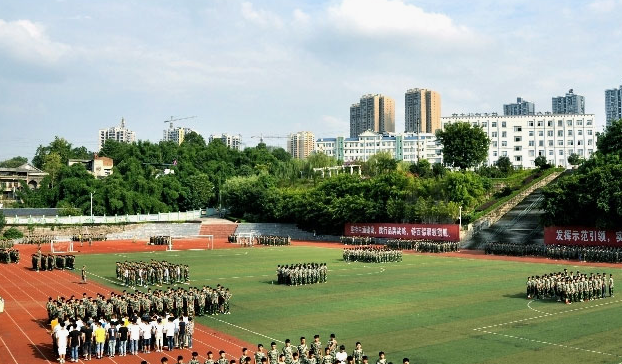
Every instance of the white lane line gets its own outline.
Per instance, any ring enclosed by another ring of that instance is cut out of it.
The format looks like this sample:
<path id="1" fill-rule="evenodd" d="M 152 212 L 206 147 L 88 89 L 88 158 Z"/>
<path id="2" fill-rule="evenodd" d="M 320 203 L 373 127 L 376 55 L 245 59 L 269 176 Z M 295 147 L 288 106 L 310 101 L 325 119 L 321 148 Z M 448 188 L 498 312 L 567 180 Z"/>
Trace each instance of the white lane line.
<path id="1" fill-rule="evenodd" d="M 211 316 L 208 316 L 208 318 L 234 327 L 248 332 L 256 335 L 264 337 L 276 342 L 283 343 L 285 343 L 282 341 L 268 336 L 248 329 L 235 324 L 233 324 Z"/>
<path id="2" fill-rule="evenodd" d="M 0 335 L 0 342 L 1 340 L 4 346 L 7 350 L 9 353 L 15 364 L 19 364 L 13 355 L 11 351 L 6 343 Z"/>

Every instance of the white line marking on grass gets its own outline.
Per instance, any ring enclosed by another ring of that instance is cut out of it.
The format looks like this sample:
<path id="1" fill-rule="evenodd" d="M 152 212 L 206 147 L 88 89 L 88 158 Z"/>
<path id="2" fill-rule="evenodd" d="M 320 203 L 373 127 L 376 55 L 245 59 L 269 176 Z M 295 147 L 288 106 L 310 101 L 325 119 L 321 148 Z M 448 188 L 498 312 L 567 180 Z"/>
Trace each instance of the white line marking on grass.
<path id="1" fill-rule="evenodd" d="M 276 339 L 260 333 L 250 330 L 235 324 L 233 324 L 211 316 L 208 316 L 208 318 L 237 328 L 248 332 L 256 335 L 264 337 L 276 342 L 283 343 L 285 343 L 283 341 Z"/>
<path id="2" fill-rule="evenodd" d="M 527 304 L 527 306 L 529 309 L 539 313 L 546 314 L 548 315 L 549 313 L 535 309 L 531 307 L 531 303 L 536 301 L 536 299 L 532 300 L 530 300 Z"/>
<path id="3" fill-rule="evenodd" d="M 15 364 L 19 364 L 13 355 L 7 344 L 5 342 L 1 336 L 0 337 L 0 342 L 1 340 L 4 346 L 7 350 L 9 353 Z"/>

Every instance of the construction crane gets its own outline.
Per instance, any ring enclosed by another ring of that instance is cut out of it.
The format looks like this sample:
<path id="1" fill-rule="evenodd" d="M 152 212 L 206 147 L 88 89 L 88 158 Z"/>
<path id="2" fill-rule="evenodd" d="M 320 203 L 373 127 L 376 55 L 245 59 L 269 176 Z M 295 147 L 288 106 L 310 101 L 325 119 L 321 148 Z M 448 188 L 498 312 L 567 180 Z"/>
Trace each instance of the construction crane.
<path id="1" fill-rule="evenodd" d="M 251 138 L 258 138 L 260 139 L 260 143 L 264 143 L 264 138 L 267 139 L 286 139 L 290 137 L 286 136 L 265 136 L 262 134 L 258 135 L 260 136 L 251 136 Z"/>
<path id="2" fill-rule="evenodd" d="M 179 118 L 174 118 L 174 116 L 171 116 L 169 120 L 165 120 L 164 123 L 170 123 L 169 127 L 172 129 L 173 127 L 173 122 L 176 121 L 190 119 L 195 118 L 198 116 L 194 116 Z"/>

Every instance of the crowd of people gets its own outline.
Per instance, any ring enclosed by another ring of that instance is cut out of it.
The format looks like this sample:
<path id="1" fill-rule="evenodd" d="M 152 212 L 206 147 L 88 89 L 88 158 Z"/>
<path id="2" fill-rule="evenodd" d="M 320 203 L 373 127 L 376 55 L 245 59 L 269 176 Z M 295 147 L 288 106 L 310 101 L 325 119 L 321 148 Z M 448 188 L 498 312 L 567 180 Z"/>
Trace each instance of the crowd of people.
<path id="1" fill-rule="evenodd" d="M 386 241 L 386 246 L 391 249 L 406 250 L 412 250 L 417 252 L 434 253 L 456 252 L 460 250 L 460 242 L 443 241 L 425 240 L 416 240 L 394 239 Z"/>
<path id="2" fill-rule="evenodd" d="M 114 313 L 110 318 L 85 316 L 72 318 L 67 316 L 63 316 L 52 319 L 51 324 L 54 350 L 58 355 L 60 363 L 65 363 L 67 359 L 72 362 L 79 362 L 81 357 L 85 360 L 90 360 L 94 357 L 100 359 L 106 356 L 112 358 L 116 356 L 137 355 L 141 353 L 162 352 L 165 347 L 169 351 L 179 348 L 192 348 L 194 331 L 194 324 L 193 317 L 184 315 L 174 316 L 170 314 L 146 316 L 118 316 Z"/>
<path id="3" fill-rule="evenodd" d="M 72 241 L 81 242 L 103 241 L 107 239 L 105 234 L 101 234 L 88 233 L 84 234 L 80 234 L 74 235 L 72 237 Z"/>
<path id="4" fill-rule="evenodd" d="M 327 278 L 327 267 L 326 263 L 297 263 L 299 264 L 281 265 L 277 265 L 277 280 L 278 284 L 292 285 L 296 286 L 301 285 L 320 283 L 325 283 Z"/>
<path id="5" fill-rule="evenodd" d="M 376 242 L 375 238 L 371 237 L 351 236 L 341 236 L 340 239 L 341 243 L 345 245 L 358 245 L 356 246 L 372 245 L 376 243 Z"/>
<path id="6" fill-rule="evenodd" d="M 291 245 L 291 236 L 263 235 L 252 236 L 233 234 L 228 236 L 228 243 L 242 244 L 245 246 L 251 246 L 255 244 L 270 246 L 278 246 Z"/>
<path id="7" fill-rule="evenodd" d="M 343 250 L 343 259 L 347 262 L 361 262 L 374 263 L 397 262 L 402 262 L 402 251 L 398 250 L 390 249 L 386 247 L 372 246 L 360 246 L 355 248 L 347 248 Z"/>
<path id="8" fill-rule="evenodd" d="M 527 299 L 555 299 L 559 302 L 570 304 L 574 302 L 581 302 L 605 298 L 614 296 L 614 280 L 612 274 L 600 273 L 590 273 L 589 275 L 578 271 L 575 272 L 564 269 L 564 272 L 554 272 L 538 276 L 534 276 L 528 277 L 526 284 L 527 288 Z"/>
<path id="9" fill-rule="evenodd" d="M 0 262 L 3 263 L 7 264 L 14 263 L 18 263 L 20 259 L 20 254 L 18 250 L 11 247 L 12 248 L 0 248 Z"/>
<path id="10" fill-rule="evenodd" d="M 151 236 L 149 240 L 149 244 L 152 245 L 171 245 L 172 243 L 172 237 L 170 236 L 165 236 L 162 235 L 158 236 Z"/>
<path id="11" fill-rule="evenodd" d="M 622 262 L 622 248 L 609 246 L 592 246 L 570 245 L 553 245 L 531 244 L 505 243 L 499 242 L 489 242 L 483 247 L 486 254 L 518 256 L 534 256 L 560 260 L 576 260 L 590 262 L 597 262 L 618 263 Z"/>
<path id="12" fill-rule="evenodd" d="M 29 235 L 22 237 L 20 243 L 23 244 L 38 244 L 36 245 L 45 244 L 50 244 L 52 241 L 57 239 L 57 237 L 53 235 Z"/>
<path id="13" fill-rule="evenodd" d="M 189 283 L 189 266 L 184 264 L 176 264 L 165 261 L 158 261 L 153 259 L 149 262 L 139 261 L 134 261 L 116 262 L 116 276 L 118 280 L 128 287 L 143 286 L 151 286 L 155 285 L 160 286 L 164 284 Z"/>
<path id="14" fill-rule="evenodd" d="M 55 269 L 62 270 L 67 269 L 72 271 L 75 267 L 75 255 L 67 254 L 69 255 L 55 254 L 42 254 L 40 250 L 38 252 L 31 255 L 32 269 L 36 271 L 51 271 Z"/>

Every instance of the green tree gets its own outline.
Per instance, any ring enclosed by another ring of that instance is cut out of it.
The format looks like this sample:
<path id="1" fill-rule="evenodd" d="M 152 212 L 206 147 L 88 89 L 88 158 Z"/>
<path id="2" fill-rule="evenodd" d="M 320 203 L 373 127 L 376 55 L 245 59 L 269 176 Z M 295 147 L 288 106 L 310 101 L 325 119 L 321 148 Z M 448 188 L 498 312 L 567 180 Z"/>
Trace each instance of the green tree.
<path id="1" fill-rule="evenodd" d="M 3 211 L 0 211 L 0 233 L 3 230 L 6 225 L 6 219 L 4 214 Z"/>
<path id="2" fill-rule="evenodd" d="M 604 154 L 611 154 L 615 153 L 618 154 L 622 153 L 622 120 L 618 120 L 613 122 L 609 127 L 607 127 L 604 133 L 598 135 L 597 142 L 597 147 L 600 152 Z"/>
<path id="3" fill-rule="evenodd" d="M 0 162 L 0 167 L 9 168 L 16 168 L 28 162 L 28 159 L 25 157 L 18 156 L 10 159 L 6 160 Z"/>
<path id="4" fill-rule="evenodd" d="M 501 156 L 497 161 L 495 164 L 498 169 L 507 176 L 508 175 L 514 170 L 514 168 L 511 162 L 509 157 L 505 156 Z"/>
<path id="5" fill-rule="evenodd" d="M 432 165 L 432 171 L 435 177 L 440 177 L 444 176 L 446 172 L 446 168 L 440 163 L 436 163 Z"/>
<path id="6" fill-rule="evenodd" d="M 410 172 L 417 175 L 422 178 L 427 178 L 432 176 L 433 174 L 431 167 L 432 167 L 430 163 L 427 159 L 421 159 L 417 161 L 417 162 L 410 165 Z"/>
<path id="7" fill-rule="evenodd" d="M 45 155 L 43 164 L 42 169 L 50 175 L 51 179 L 52 187 L 57 182 L 60 171 L 63 166 L 61 161 L 61 157 L 57 152 L 52 152 L 52 153 Z"/>
<path id="8" fill-rule="evenodd" d="M 193 210 L 207 207 L 209 203 L 215 196 L 214 189 L 215 191 L 214 185 L 210 180 L 207 174 L 202 173 L 190 176 L 185 180 L 183 185 L 188 191 L 183 204 L 184 209 L 189 210 Z"/>
<path id="9" fill-rule="evenodd" d="M 371 177 L 376 176 L 381 174 L 394 172 L 397 168 L 397 162 L 390 153 L 386 152 L 380 152 L 367 159 L 369 160 L 362 165 L 363 173 Z"/>
<path id="10" fill-rule="evenodd" d="M 551 166 L 543 155 L 539 155 L 541 156 L 536 157 L 534 161 L 534 165 L 542 170 L 544 170 L 550 168 Z"/>
<path id="11" fill-rule="evenodd" d="M 583 160 L 579 155 L 575 153 L 571 153 L 568 157 L 568 163 L 574 166 L 581 164 Z"/>
<path id="12" fill-rule="evenodd" d="M 437 130 L 436 137 L 443 146 L 443 155 L 444 163 L 453 167 L 462 169 L 463 170 L 474 167 L 484 162 L 487 157 L 489 148 L 490 140 L 481 127 L 473 127 L 470 123 L 462 122 L 447 124 L 444 130 Z"/>

